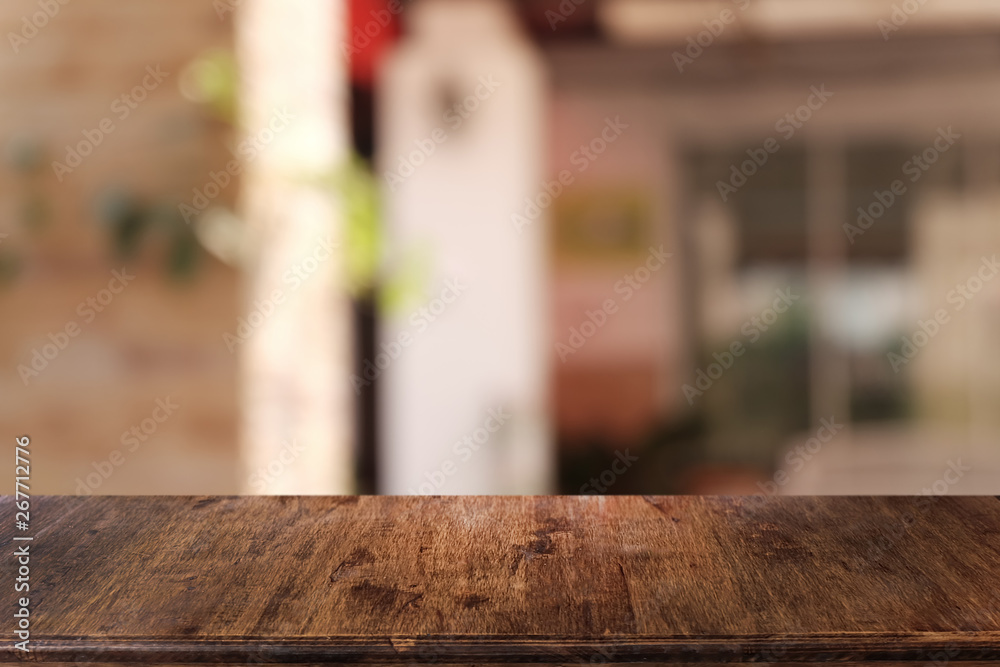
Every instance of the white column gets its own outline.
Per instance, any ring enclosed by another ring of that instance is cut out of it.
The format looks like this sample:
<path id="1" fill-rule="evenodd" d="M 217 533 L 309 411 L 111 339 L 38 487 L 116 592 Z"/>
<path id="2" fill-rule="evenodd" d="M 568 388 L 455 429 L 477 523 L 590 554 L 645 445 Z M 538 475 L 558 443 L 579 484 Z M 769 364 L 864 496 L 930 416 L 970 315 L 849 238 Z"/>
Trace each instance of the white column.
<path id="1" fill-rule="evenodd" d="M 395 359 L 382 358 L 380 397 L 382 441 L 381 459 L 382 491 L 392 493 L 539 493 L 551 491 L 552 459 L 548 420 L 546 223 L 544 214 L 519 232 L 511 219 L 542 191 L 546 115 L 542 61 L 519 29 L 511 8 L 498 0 L 423 0 L 412 7 L 412 37 L 400 45 L 382 71 L 379 172 L 386 197 L 388 233 L 393 242 L 392 257 L 419 256 L 428 266 L 419 300 L 387 314 L 380 337 L 386 346 L 406 340 Z"/>
<path id="2" fill-rule="evenodd" d="M 242 82 L 241 116 L 247 137 L 257 140 L 257 150 L 248 154 L 242 183 L 244 217 L 257 242 L 257 254 L 249 270 L 245 314 L 253 329 L 242 347 L 242 450 L 245 466 L 245 492 L 277 494 L 346 494 L 353 489 L 352 448 L 353 403 L 348 380 L 351 369 L 351 312 L 349 299 L 344 289 L 338 248 L 341 223 L 336 205 L 309 180 L 342 165 L 348 152 L 347 73 L 339 48 L 347 21 L 342 0 L 245 0 L 238 11 L 237 40 Z"/>

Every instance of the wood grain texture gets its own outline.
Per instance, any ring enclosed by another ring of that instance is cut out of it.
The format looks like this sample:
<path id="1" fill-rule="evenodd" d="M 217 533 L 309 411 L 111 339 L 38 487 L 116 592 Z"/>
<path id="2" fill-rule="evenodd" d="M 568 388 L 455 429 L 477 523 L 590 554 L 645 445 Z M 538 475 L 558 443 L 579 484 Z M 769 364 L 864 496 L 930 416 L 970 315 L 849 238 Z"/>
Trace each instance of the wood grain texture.
<path id="1" fill-rule="evenodd" d="M 568 663 L 901 662 L 1000 661 L 1000 499 L 993 497 L 583 497 L 39 497 L 32 500 L 32 654 L 13 650 L 13 620 L 0 621 L 0 661 L 179 663 L 205 662 L 364 663 Z M 8 496 L 0 501 L 0 535 L 11 553 L 15 507 Z M 13 573 L 4 608 L 14 610 Z"/>

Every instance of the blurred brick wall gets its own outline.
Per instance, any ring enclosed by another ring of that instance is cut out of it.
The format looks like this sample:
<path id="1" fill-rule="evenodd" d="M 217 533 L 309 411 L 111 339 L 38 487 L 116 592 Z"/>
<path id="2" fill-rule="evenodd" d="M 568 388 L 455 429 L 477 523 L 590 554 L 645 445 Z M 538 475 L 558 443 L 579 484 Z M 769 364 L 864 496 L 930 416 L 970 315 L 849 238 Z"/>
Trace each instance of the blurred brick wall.
<path id="1" fill-rule="evenodd" d="M 163 267 L 165 244 L 153 239 L 127 264 L 114 258 L 109 235 L 95 211 L 95 199 L 109 187 L 119 187 L 151 201 L 190 201 L 192 189 L 206 183 L 209 171 L 221 169 L 231 157 L 227 149 L 228 129 L 181 96 L 178 83 L 184 65 L 208 48 L 232 46 L 232 13 L 221 18 L 207 0 L 5 0 L 0 6 L 0 149 L 17 136 L 34 138 L 47 151 L 34 185 L 51 211 L 35 230 L 18 213 L 30 190 L 28 180 L 5 163 L 0 164 L 0 240 L 0 252 L 20 258 L 20 272 L 0 286 L 0 431 L 10 444 L 20 434 L 31 435 L 33 493 L 75 493 L 89 474 L 97 493 L 228 493 L 237 491 L 237 359 L 222 342 L 222 332 L 234 332 L 239 312 L 238 272 L 204 255 L 196 273 L 188 281 L 173 280 Z M 50 163 L 65 160 L 67 144 L 76 144 L 109 117 L 116 128 L 60 183 Z M 40 351 L 75 323 L 80 329 L 37 376 L 24 383 L 17 366 L 30 366 L 34 349 Z M 144 81 L 148 66 L 169 74 L 123 119 L 123 106 L 112 102 Z M 98 297 L 122 268 L 135 277 L 92 321 L 85 299 Z M 153 419 L 158 398 L 178 405 L 161 423 Z M 217 201 L 233 204 L 239 184 L 225 188 Z M 123 436 L 135 426 L 145 439 Z M 38 34 L 25 27 L 34 14 Z"/>

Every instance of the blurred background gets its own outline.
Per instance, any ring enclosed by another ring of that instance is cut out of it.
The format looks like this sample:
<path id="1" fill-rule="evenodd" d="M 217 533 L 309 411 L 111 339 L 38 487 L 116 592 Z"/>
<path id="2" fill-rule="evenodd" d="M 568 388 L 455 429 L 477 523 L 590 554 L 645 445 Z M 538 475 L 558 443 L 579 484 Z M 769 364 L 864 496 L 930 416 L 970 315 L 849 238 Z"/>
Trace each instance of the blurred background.
<path id="1" fill-rule="evenodd" d="M 0 431 L 32 437 L 32 491 L 65 494 L 602 493 L 932 494 L 1000 492 L 1000 214 L 1000 5 L 983 1 L 640 0 L 7 0 L 0 8 L 0 359 Z"/>

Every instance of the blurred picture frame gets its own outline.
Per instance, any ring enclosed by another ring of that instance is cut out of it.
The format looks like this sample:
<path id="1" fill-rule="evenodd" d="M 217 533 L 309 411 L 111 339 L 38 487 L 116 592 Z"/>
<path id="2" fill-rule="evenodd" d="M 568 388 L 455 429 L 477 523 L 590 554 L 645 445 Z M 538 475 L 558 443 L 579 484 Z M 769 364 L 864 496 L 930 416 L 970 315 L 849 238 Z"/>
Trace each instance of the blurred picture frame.
<path id="1" fill-rule="evenodd" d="M 562 264 L 615 264 L 642 260 L 653 237 L 653 192 L 630 185 L 568 189 L 557 201 L 553 210 L 553 229 L 552 250 L 556 262 Z"/>

